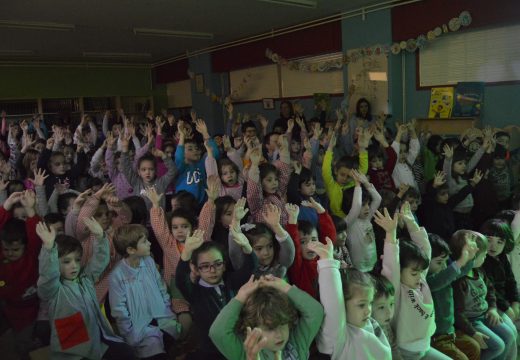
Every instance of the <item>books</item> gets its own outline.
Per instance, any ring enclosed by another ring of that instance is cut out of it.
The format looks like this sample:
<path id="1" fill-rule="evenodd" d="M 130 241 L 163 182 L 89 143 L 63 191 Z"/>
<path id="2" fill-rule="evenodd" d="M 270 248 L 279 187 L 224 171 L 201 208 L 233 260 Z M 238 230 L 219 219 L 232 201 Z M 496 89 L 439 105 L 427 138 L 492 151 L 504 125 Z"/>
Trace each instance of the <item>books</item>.
<path id="1" fill-rule="evenodd" d="M 484 82 L 462 82 L 457 85 L 455 92 L 455 101 L 453 111 L 453 117 L 476 117 L 481 115 L 484 90 Z"/>
<path id="2" fill-rule="evenodd" d="M 454 88 L 452 87 L 437 87 L 431 89 L 430 107 L 429 108 L 428 118 L 450 118 L 451 116 L 453 106 Z"/>

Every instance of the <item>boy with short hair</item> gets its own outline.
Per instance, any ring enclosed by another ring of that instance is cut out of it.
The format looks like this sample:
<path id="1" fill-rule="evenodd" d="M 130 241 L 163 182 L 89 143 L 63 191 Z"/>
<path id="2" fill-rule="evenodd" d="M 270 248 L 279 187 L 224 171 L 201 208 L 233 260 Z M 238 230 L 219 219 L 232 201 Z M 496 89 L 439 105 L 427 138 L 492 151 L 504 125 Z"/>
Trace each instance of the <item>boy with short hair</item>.
<path id="1" fill-rule="evenodd" d="M 150 254 L 150 243 L 148 239 L 148 232 L 144 226 L 135 224 L 121 226 L 116 232 L 114 243 L 116 250 L 123 258 L 114 268 L 109 277 L 109 298 L 112 315 L 115 319 L 120 333 L 128 344 L 134 348 L 139 358 L 143 358 L 167 359 L 164 343 L 166 339 L 177 338 L 181 330 L 180 325 L 170 307 L 170 299 L 165 285 Z"/>

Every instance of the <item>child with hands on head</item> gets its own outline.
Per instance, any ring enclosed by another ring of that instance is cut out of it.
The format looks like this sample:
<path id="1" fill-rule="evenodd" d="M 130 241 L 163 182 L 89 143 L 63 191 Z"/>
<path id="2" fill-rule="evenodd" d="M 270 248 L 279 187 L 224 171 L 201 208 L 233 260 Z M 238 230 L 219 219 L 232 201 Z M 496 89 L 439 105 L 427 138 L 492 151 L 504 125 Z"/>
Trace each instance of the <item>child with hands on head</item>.
<path id="1" fill-rule="evenodd" d="M 210 241 L 205 243 L 203 231 L 197 229 L 193 235 L 187 238 L 175 276 L 176 285 L 184 297 L 190 304 L 193 315 L 194 325 L 197 331 L 198 344 L 194 353 L 190 354 L 189 359 L 224 359 L 211 341 L 208 335 L 211 325 L 224 306 L 228 303 L 241 287 L 252 275 L 255 265 L 255 256 L 252 248 L 245 236 L 232 238 L 239 244 L 245 254 L 243 266 L 233 272 L 227 271 L 224 252 L 218 243 Z"/>
<path id="2" fill-rule="evenodd" d="M 93 217 L 83 220 L 95 238 L 94 251 L 93 256 L 85 267 L 81 268 L 82 247 L 79 241 L 72 237 L 65 235 L 56 236 L 55 230 L 41 222 L 36 226 L 36 231 L 43 244 L 39 258 L 38 296 L 44 301 L 48 302 L 49 308 L 49 318 L 51 325 L 51 358 L 56 359 L 81 358 L 100 359 L 136 359 L 131 347 L 124 343 L 122 339 L 115 335 L 107 319 L 102 313 L 96 297 L 94 283 L 105 269 L 109 261 L 109 243 L 101 226 Z"/>
<path id="3" fill-rule="evenodd" d="M 451 238 L 450 246 L 453 257 L 460 256 L 469 233 L 475 240 L 478 250 L 472 266 L 467 275 L 457 280 L 453 286 L 455 310 L 455 327 L 474 338 L 479 344 L 481 351 L 481 359 L 516 359 L 517 348 L 516 343 L 516 334 L 500 315 L 497 310 L 497 300 L 493 284 L 487 276 L 482 267 L 488 252 L 488 240 L 484 235 L 470 230 L 458 230 Z"/>
<path id="4" fill-rule="evenodd" d="M 285 277 L 288 268 L 292 265 L 295 255 L 295 248 L 292 240 L 280 223 L 281 210 L 273 204 L 269 204 L 264 208 L 263 223 L 256 223 L 240 225 L 240 221 L 247 215 L 248 209 L 244 208 L 246 199 L 242 198 L 236 204 L 234 210 L 233 217 L 230 228 L 229 251 L 232 265 L 236 269 L 240 268 L 243 264 L 244 260 L 244 253 L 240 248 L 236 239 L 245 237 L 250 244 L 258 260 L 258 266 L 255 270 L 255 276 L 258 278 L 263 275 L 270 274 L 281 278 Z"/>
<path id="5" fill-rule="evenodd" d="M 209 334 L 211 339 L 224 356 L 228 359 L 246 360 L 289 359 L 307 359 L 309 355 L 309 348 L 320 327 L 323 317 L 323 309 L 319 303 L 310 296 L 295 286 L 291 286 L 283 280 L 272 275 L 266 275 L 257 280 L 253 276 L 241 287 L 236 295 L 221 311 L 211 326 Z"/>
<path id="6" fill-rule="evenodd" d="M 384 209 L 384 215 L 377 210 L 374 221 L 386 231 L 384 247 L 382 274 L 394 285 L 396 302 L 394 319 L 392 323 L 395 329 L 397 344 L 403 359 L 420 359 L 424 357 L 434 359 L 450 359 L 448 357 L 430 346 L 430 338 L 435 332 L 435 326 L 434 305 L 430 289 L 425 279 L 431 257 L 431 249 L 425 229 L 418 226 L 410 209 L 410 204 L 405 202 L 402 206 L 400 212 L 391 217 L 388 210 Z M 412 240 L 403 240 L 398 242 L 396 235 L 398 215 L 403 219 Z"/>
<path id="7" fill-rule="evenodd" d="M 123 258 L 114 268 L 110 275 L 110 293 L 109 293 L 111 313 L 116 321 L 119 332 L 128 344 L 132 346 L 140 358 L 167 359 L 166 351 L 168 343 L 179 337 L 181 331 L 181 327 L 171 309 L 170 297 L 154 261 L 150 256 L 150 248 L 151 244 L 148 239 L 148 232 L 144 226 L 135 224 L 121 226 L 117 231 L 114 241 L 117 251 Z"/>
<path id="8" fill-rule="evenodd" d="M 345 275 L 340 275 L 339 268 L 339 262 L 333 258 L 333 243 L 328 237 L 326 245 L 319 242 L 312 242 L 308 248 L 318 254 L 320 260 L 317 263 L 319 276 L 320 298 L 325 314 L 324 321 L 317 339 L 318 351 L 330 355 L 332 359 L 346 359 L 352 356 L 356 359 L 383 359 L 388 360 L 392 359 L 392 352 L 387 339 L 380 325 L 371 316 L 375 290 L 373 280 L 370 275 L 354 269 L 347 270 Z"/>
<path id="9" fill-rule="evenodd" d="M 427 281 L 431 291 L 435 307 L 435 314 L 436 330 L 431 342 L 431 346 L 454 359 L 459 360 L 476 360 L 480 359 L 480 347 L 477 341 L 467 334 L 459 330 L 455 331 L 455 310 L 454 305 L 452 284 L 458 279 L 467 275 L 473 266 L 473 259 L 478 250 L 474 235 L 470 233 L 466 233 L 466 239 L 461 251 L 457 259 L 448 265 L 449 257 L 451 253 L 449 245 L 437 234 L 428 234 L 432 250 L 432 257 L 427 277 Z"/>

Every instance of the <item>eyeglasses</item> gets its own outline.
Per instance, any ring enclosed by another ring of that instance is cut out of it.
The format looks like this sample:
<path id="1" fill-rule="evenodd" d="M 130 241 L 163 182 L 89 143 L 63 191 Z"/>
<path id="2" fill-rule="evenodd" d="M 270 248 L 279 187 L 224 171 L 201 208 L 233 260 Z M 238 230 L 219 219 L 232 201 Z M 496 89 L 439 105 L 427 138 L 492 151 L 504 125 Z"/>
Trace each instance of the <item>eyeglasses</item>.
<path id="1" fill-rule="evenodd" d="M 205 273 L 210 271 L 212 270 L 216 271 L 221 269 L 223 267 L 224 263 L 225 262 L 219 261 L 209 264 L 203 264 L 198 266 L 198 270 Z"/>

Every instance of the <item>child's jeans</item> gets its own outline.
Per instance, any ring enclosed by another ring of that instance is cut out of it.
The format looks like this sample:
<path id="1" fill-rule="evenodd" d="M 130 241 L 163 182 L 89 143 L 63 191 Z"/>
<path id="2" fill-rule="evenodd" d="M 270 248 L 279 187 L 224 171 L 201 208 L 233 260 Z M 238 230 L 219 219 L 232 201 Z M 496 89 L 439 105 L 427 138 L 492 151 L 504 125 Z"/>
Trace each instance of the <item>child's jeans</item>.
<path id="1" fill-rule="evenodd" d="M 433 348 L 431 348 L 425 352 L 412 352 L 399 348 L 400 353 L 403 360 L 450 360 L 452 359 L 448 356 Z"/>
<path id="2" fill-rule="evenodd" d="M 433 336 L 431 340 L 431 346 L 445 354 L 456 360 L 480 360 L 480 347 L 477 341 L 465 333 L 458 331 L 454 334 Z"/>
<path id="3" fill-rule="evenodd" d="M 481 350 L 481 359 L 484 360 L 499 359 L 512 360 L 516 360 L 517 350 L 516 339 L 517 333 L 514 325 L 510 318 L 506 315 L 502 314 L 503 322 L 496 326 L 491 326 L 485 316 L 486 315 L 474 319 L 470 319 L 474 328 L 479 332 L 483 333 L 489 337 L 486 341 L 488 348 Z"/>

